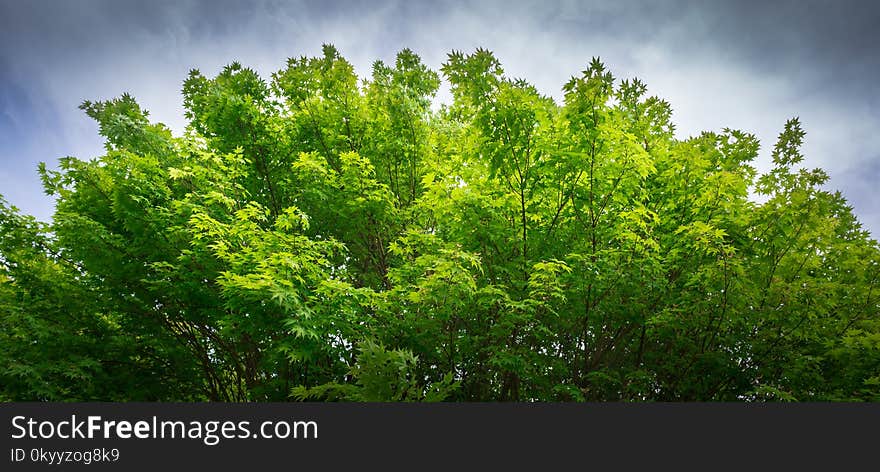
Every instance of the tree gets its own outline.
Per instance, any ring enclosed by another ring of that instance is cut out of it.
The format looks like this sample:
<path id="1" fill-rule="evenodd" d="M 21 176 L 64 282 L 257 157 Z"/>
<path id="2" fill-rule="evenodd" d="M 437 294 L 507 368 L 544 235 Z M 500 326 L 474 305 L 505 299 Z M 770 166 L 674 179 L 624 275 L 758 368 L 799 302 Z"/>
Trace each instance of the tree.
<path id="1" fill-rule="evenodd" d="M 137 399 L 430 401 L 435 400 L 880 400 L 880 321 L 877 290 L 880 252 L 840 194 L 825 190 L 826 173 L 802 168 L 802 130 L 796 118 L 787 122 L 772 153 L 774 169 L 760 176 L 752 165 L 760 143 L 748 132 L 729 129 L 677 140 L 670 107 L 637 79 L 617 81 L 597 58 L 564 85 L 560 104 L 523 80 L 508 78 L 490 51 L 452 52 L 440 71 L 452 87 L 453 103 L 431 108 L 442 77 L 405 49 L 391 65 L 376 61 L 369 80 L 360 81 L 351 65 L 330 45 L 320 57 L 292 59 L 268 81 L 235 62 L 211 79 L 193 70 L 182 87 L 189 127 L 181 137 L 152 121 L 131 96 L 82 105 L 106 139 L 106 154 L 89 161 L 65 157 L 58 171 L 40 168 L 46 190 L 57 198 L 56 213 L 48 226 L 0 205 L 1 394 L 8 399 Z"/>

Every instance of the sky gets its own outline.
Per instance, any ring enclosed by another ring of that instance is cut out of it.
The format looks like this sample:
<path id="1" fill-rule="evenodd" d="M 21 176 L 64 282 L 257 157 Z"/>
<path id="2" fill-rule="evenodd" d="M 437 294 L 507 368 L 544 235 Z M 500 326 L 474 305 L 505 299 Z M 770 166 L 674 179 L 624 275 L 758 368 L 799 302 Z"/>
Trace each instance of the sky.
<path id="1" fill-rule="evenodd" d="M 226 64 L 237 60 L 267 78 L 291 57 L 319 55 L 323 43 L 334 44 L 364 78 L 377 58 L 390 63 L 399 49 L 410 48 L 437 71 L 453 49 L 469 52 L 481 46 L 494 52 L 509 76 L 527 79 L 543 93 L 561 99 L 561 85 L 584 69 L 592 57 L 599 56 L 618 79 L 637 77 L 647 83 L 649 93 L 668 100 L 673 108 L 678 138 L 729 127 L 756 134 L 763 144 L 757 169 L 769 170 L 769 151 L 788 118 L 798 116 L 807 134 L 803 147 L 806 167 L 823 167 L 832 178 L 826 188 L 842 191 L 871 235 L 880 235 L 880 198 L 873 196 L 880 174 L 880 2 L 872 1 L 557 1 L 493 1 L 471 2 L 427 1 L 254 1 L 0 0 L 0 195 L 26 213 L 48 222 L 54 201 L 43 193 L 36 168 L 41 161 L 54 168 L 59 157 L 74 156 L 85 160 L 104 153 L 97 127 L 77 106 L 84 100 L 108 99 L 129 92 L 157 120 L 179 133 L 185 128 L 180 90 L 189 70 L 195 68 L 212 77 Z M 438 95 L 438 102 L 451 99 L 446 85 Z"/>

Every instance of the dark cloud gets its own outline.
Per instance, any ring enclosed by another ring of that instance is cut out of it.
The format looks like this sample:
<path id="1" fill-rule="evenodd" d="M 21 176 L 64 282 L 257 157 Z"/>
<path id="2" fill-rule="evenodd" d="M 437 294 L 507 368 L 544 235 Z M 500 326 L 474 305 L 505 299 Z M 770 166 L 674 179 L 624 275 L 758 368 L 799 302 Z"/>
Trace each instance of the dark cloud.
<path id="1" fill-rule="evenodd" d="M 880 55 L 875 50 L 880 41 L 880 3 L 872 2 L 787 1 L 783 2 L 725 2 L 726 7 L 716 10 L 710 32 L 720 44 L 725 44 L 731 60 L 750 64 L 756 73 L 783 74 L 791 77 L 804 88 L 804 92 L 825 93 L 849 100 L 878 102 L 877 83 L 874 79 L 880 71 Z"/>

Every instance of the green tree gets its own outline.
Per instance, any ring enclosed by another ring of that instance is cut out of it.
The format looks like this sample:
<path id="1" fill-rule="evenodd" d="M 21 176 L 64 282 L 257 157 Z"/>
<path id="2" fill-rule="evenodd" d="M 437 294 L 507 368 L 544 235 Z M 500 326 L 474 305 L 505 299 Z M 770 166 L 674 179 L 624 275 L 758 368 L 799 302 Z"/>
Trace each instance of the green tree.
<path id="1" fill-rule="evenodd" d="M 0 395 L 7 399 L 136 399 L 429 401 L 734 400 L 880 400 L 880 321 L 877 289 L 880 251 L 839 193 L 828 191 L 825 172 L 803 168 L 802 130 L 797 119 L 788 120 L 772 152 L 773 168 L 760 176 L 753 166 L 761 144 L 748 132 L 729 129 L 676 139 L 670 104 L 648 93 L 640 79 L 617 80 L 597 58 L 564 85 L 561 104 L 521 79 L 510 79 L 491 51 L 452 52 L 438 74 L 410 50 L 400 51 L 392 65 L 377 61 L 363 81 L 333 46 L 325 46 L 320 57 L 292 59 L 268 80 L 235 62 L 211 79 L 193 70 L 182 87 L 188 127 L 181 137 L 152 121 L 131 96 L 82 105 L 106 140 L 106 154 L 90 160 L 63 158 L 59 170 L 40 169 L 46 191 L 58 198 L 54 219 L 45 225 L 0 204 Z M 452 103 L 431 107 L 442 76 L 451 85 Z"/>

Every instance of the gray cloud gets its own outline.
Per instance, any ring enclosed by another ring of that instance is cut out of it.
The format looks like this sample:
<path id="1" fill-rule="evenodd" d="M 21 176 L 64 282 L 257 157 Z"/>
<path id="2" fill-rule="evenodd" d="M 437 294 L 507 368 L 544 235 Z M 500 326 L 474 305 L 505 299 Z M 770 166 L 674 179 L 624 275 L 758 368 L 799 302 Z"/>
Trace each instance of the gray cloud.
<path id="1" fill-rule="evenodd" d="M 53 162 L 62 155 L 94 156 L 102 152 L 95 126 L 76 107 L 82 100 L 108 98 L 129 91 L 157 118 L 179 131 L 184 127 L 179 89 L 190 67 L 213 75 L 225 64 L 237 59 L 267 76 L 282 66 L 286 57 L 317 54 L 323 42 L 334 43 L 364 76 L 375 59 L 391 60 L 398 49 L 410 47 L 437 69 L 451 50 L 485 47 L 495 51 L 510 75 L 526 78 L 544 92 L 559 99 L 561 84 L 584 68 L 591 56 L 601 56 L 618 78 L 639 77 L 648 83 L 650 92 L 671 101 L 680 137 L 730 126 L 756 133 L 764 144 L 759 168 L 767 169 L 767 153 L 787 117 L 800 116 L 808 133 L 804 148 L 808 166 L 825 167 L 833 178 L 829 186 L 843 191 L 868 229 L 880 231 L 880 211 L 870 188 L 880 175 L 879 55 L 873 50 L 880 41 L 880 8 L 869 2 L 780 1 L 776 2 L 619 1 L 503 2 L 345 2 L 305 1 L 296 2 L 170 1 L 139 2 L 101 1 L 57 2 L 0 0 L 0 193 L 19 206 L 45 220 L 51 213 L 51 202 L 42 194 L 34 169 L 37 161 Z"/>

